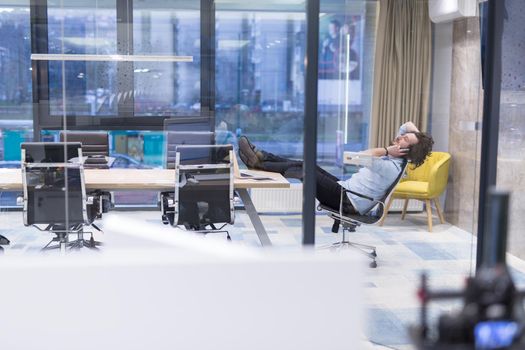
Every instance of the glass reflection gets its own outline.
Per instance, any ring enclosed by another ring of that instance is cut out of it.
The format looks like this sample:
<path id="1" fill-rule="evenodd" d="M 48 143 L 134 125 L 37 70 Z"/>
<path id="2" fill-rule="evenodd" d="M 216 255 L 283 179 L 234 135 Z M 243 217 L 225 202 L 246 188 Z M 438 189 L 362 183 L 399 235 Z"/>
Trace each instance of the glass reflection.
<path id="1" fill-rule="evenodd" d="M 115 0 L 98 1 L 94 4 L 75 1 L 66 1 L 62 4 L 50 2 L 48 9 L 48 49 L 50 54 L 117 54 L 117 21 L 115 8 L 117 4 Z M 68 115 L 80 116 L 117 115 L 118 100 L 129 97 L 118 92 L 117 85 L 117 64 L 113 62 L 97 62 L 78 61 L 65 63 L 65 80 L 66 102 L 65 108 Z M 49 66 L 50 115 L 63 115 L 63 103 L 62 61 L 50 61 Z"/>
<path id="2" fill-rule="evenodd" d="M 162 9 L 158 4 L 153 6 L 146 4 L 138 4 L 133 13 L 133 50 L 136 55 L 166 55 L 193 56 L 194 60 L 190 63 L 169 63 L 135 62 L 134 67 L 134 107 L 135 115 L 144 116 L 200 115 L 200 18 L 199 7 L 192 4 L 183 4 L 179 1 L 168 1 Z"/>

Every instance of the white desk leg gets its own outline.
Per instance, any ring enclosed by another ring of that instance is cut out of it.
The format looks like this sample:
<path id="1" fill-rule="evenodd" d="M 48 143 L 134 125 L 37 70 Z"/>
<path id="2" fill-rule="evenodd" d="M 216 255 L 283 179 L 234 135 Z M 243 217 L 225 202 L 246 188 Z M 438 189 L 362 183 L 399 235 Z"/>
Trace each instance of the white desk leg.
<path id="1" fill-rule="evenodd" d="M 237 192 L 241 198 L 243 202 L 246 211 L 255 229 L 257 235 L 263 247 L 267 246 L 271 246 L 272 244 L 262 223 L 256 209 L 253 204 L 249 195 L 246 189 L 236 189 Z"/>

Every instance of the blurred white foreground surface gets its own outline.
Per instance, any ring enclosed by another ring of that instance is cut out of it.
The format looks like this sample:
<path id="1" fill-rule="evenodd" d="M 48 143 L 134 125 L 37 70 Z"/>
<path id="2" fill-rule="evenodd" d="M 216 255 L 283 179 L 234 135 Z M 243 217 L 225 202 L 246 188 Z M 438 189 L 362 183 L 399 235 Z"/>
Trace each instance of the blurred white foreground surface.
<path id="1" fill-rule="evenodd" d="M 101 253 L 94 254 L 75 252 L 62 256 L 53 254 L 30 256 L 0 257 L 0 348 L 5 349 L 101 350 L 188 349 L 268 350 L 289 349 L 359 349 L 362 319 L 362 268 L 366 266 L 359 257 L 349 254 L 275 252 L 250 249 L 221 241 L 216 241 L 176 232 L 172 229 L 151 231 L 144 225 L 131 223 L 136 230 L 127 234 L 150 238 L 159 242 L 160 249 L 120 250 L 104 246 Z"/>

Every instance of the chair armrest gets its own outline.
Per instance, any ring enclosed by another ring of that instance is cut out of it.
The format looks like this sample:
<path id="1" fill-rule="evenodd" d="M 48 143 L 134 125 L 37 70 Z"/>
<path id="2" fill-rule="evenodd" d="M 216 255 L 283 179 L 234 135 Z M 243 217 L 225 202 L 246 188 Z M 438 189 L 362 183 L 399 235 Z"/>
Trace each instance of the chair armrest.
<path id="1" fill-rule="evenodd" d="M 378 204 L 381 208 L 381 215 L 379 215 L 378 220 L 384 215 L 384 211 L 385 205 L 381 200 L 377 200 L 373 198 L 354 191 L 348 190 L 343 188 L 340 203 L 340 213 L 342 217 L 343 196 L 344 193 L 351 193 L 362 198 L 364 198 L 370 200 L 373 205 L 372 205 L 370 210 L 362 216 L 367 216 L 374 208 L 378 208 Z"/>
<path id="2" fill-rule="evenodd" d="M 373 198 L 362 194 L 354 191 L 345 189 L 343 187 L 343 192 L 348 193 L 346 192 L 351 193 L 359 197 L 367 199 L 373 202 L 379 202 Z"/>
<path id="3" fill-rule="evenodd" d="M 170 208 L 174 208 L 175 206 L 175 201 L 173 196 L 173 192 L 161 192 L 160 196 L 162 197 L 160 199 L 161 203 L 164 203 L 164 197 L 166 200 L 166 205 Z"/>

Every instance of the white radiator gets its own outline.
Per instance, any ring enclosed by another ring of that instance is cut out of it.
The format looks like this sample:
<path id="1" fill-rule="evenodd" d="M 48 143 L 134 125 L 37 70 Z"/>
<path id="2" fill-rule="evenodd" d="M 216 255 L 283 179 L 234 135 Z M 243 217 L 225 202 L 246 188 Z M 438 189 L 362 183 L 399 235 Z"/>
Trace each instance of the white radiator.
<path id="1" fill-rule="evenodd" d="M 286 189 L 251 189 L 250 194 L 255 207 L 259 213 L 302 213 L 302 184 L 291 184 L 290 188 Z M 410 200 L 407 208 L 407 212 L 419 212 L 423 210 L 423 202 L 416 200 Z M 395 199 L 390 208 L 389 212 L 401 212 L 405 201 L 400 199 Z"/>
<path id="2" fill-rule="evenodd" d="M 250 195 L 255 207 L 259 213 L 265 212 L 278 213 L 298 213 L 302 212 L 302 184 L 296 183 L 298 184 L 291 184 L 289 189 L 250 189 Z"/>

